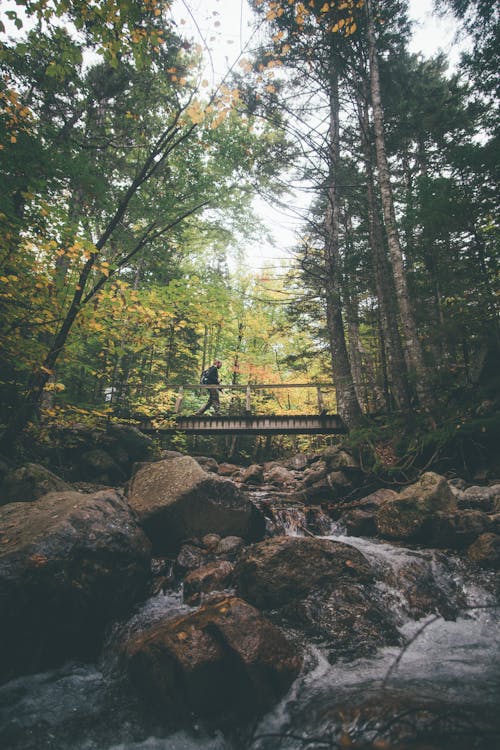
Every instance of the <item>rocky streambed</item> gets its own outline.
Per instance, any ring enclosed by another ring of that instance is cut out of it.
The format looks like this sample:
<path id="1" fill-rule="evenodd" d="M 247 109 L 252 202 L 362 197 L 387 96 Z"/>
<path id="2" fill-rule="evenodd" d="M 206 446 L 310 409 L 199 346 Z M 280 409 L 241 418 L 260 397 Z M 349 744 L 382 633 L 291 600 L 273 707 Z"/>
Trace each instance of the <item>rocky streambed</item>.
<path id="1" fill-rule="evenodd" d="M 51 488 L 47 474 L 16 470 L 24 483 L 24 502 L 13 471 L 3 481 L 5 504 L 0 510 L 0 744 L 5 749 L 150 750 L 313 748 L 493 748 L 499 745 L 500 641 L 498 598 L 500 484 L 473 486 L 429 472 L 400 492 L 385 489 L 363 494 L 363 475 L 353 458 L 338 448 L 325 453 L 245 468 L 168 452 L 160 460 L 139 464 L 123 490 L 76 491 L 74 485 Z"/>

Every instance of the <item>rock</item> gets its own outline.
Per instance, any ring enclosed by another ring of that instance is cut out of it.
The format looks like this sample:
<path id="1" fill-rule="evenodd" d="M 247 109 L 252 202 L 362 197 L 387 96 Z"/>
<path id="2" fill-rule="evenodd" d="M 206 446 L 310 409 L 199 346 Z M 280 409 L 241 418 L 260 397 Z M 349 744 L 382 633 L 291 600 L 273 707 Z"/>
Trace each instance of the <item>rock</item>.
<path id="1" fill-rule="evenodd" d="M 225 477 L 229 477 L 234 476 L 240 473 L 240 468 L 236 465 L 228 463 L 220 463 L 218 467 L 218 474 Z"/>
<path id="2" fill-rule="evenodd" d="M 174 569 L 176 574 L 181 577 L 194 570 L 207 564 L 211 559 L 206 550 L 195 544 L 190 543 L 186 544 L 183 544 L 177 557 L 174 564 Z"/>
<path id="3" fill-rule="evenodd" d="M 256 484 L 262 483 L 263 479 L 263 466 L 256 464 L 252 464 L 244 470 L 241 478 L 243 483 Z"/>
<path id="4" fill-rule="evenodd" d="M 307 487 L 315 484 L 326 477 L 327 473 L 327 467 L 324 461 L 318 461 L 310 468 L 305 470 L 303 476 L 303 486 Z"/>
<path id="5" fill-rule="evenodd" d="M 320 536 L 329 534 L 332 526 L 331 518 L 323 511 L 321 507 L 310 507 L 305 510 L 305 527 L 314 534 Z"/>
<path id="6" fill-rule="evenodd" d="M 367 561 L 359 551 L 349 545 L 325 539 L 278 536 L 253 545 L 245 550 L 235 568 L 235 579 L 238 592 L 251 603 L 260 608 L 274 608 L 308 595 L 312 588 L 330 586 L 335 588 L 342 579 L 354 580 L 358 582 L 372 581 L 372 571 Z"/>
<path id="7" fill-rule="evenodd" d="M 280 486 L 289 486 L 295 483 L 295 475 L 283 466 L 277 465 L 265 472 L 264 478 L 267 483 Z"/>
<path id="8" fill-rule="evenodd" d="M 134 462 L 139 461 L 146 458 L 152 454 L 154 450 L 154 444 L 152 438 L 142 432 L 136 427 L 131 425 L 111 423 L 108 427 L 106 433 L 107 437 L 111 439 L 111 445 L 118 443 L 118 444 L 124 451 L 127 457 L 127 464 L 130 465 Z M 111 452 L 113 456 L 113 448 L 111 448 Z"/>
<path id="9" fill-rule="evenodd" d="M 325 539 L 289 537 L 276 537 L 251 546 L 243 553 L 235 567 L 233 576 L 237 592 L 255 606 L 271 610 L 279 622 L 300 630 L 309 638 L 319 638 L 328 644 L 330 660 L 343 656 L 360 656 L 383 644 L 399 642 L 399 636 L 388 609 L 381 600 L 374 585 L 373 572 L 368 562 L 358 550 L 346 544 Z"/>
<path id="10" fill-rule="evenodd" d="M 195 459 L 204 470 L 208 472 L 214 473 L 218 473 L 219 465 L 215 459 L 211 457 L 200 456 L 196 456 Z"/>
<path id="11" fill-rule="evenodd" d="M 491 530 L 493 533 L 500 534 L 500 513 L 494 513 L 489 515 L 489 517 L 491 524 Z"/>
<path id="12" fill-rule="evenodd" d="M 389 499 L 381 505 L 377 513 L 376 521 L 378 530 L 382 536 L 394 539 L 423 540 L 425 536 L 425 530 L 431 517 L 438 511 L 452 511 L 455 507 L 455 499 L 445 478 L 432 472 L 426 472 L 419 480 L 402 491 L 397 497 Z"/>
<path id="13" fill-rule="evenodd" d="M 220 534 L 211 533 L 204 536 L 202 540 L 202 543 L 207 550 L 211 551 L 215 550 L 215 549 L 221 540 Z"/>
<path id="14" fill-rule="evenodd" d="M 398 493 L 393 490 L 386 488 L 382 488 L 350 504 L 350 508 L 359 508 L 365 510 L 371 509 L 376 510 L 387 501 L 398 498 Z"/>
<path id="15" fill-rule="evenodd" d="M 217 602 L 210 602 L 194 613 L 164 622 L 137 636 L 126 645 L 126 656 L 130 678 L 140 694 L 162 714 L 186 716 L 190 711 L 219 720 L 235 716 L 246 716 L 267 710 L 286 692 L 300 671 L 302 660 L 280 631 L 250 605 L 235 597 L 227 597 Z"/>
<path id="16" fill-rule="evenodd" d="M 372 536 L 376 535 L 378 531 L 376 521 L 377 512 L 381 505 L 388 500 L 398 497 L 397 493 L 392 490 L 382 488 L 359 500 L 351 503 L 346 506 L 347 510 L 340 513 L 339 518 L 349 534 L 356 536 Z"/>
<path id="17" fill-rule="evenodd" d="M 332 446 L 324 451 L 322 455 L 323 460 L 325 461 L 328 467 L 329 471 L 346 470 L 359 470 L 359 462 L 349 453 L 338 446 Z"/>
<path id="18" fill-rule="evenodd" d="M 235 536 L 229 536 L 222 538 L 213 552 L 218 556 L 225 556 L 231 559 L 235 558 L 244 546 L 244 541 L 241 537 Z"/>
<path id="19" fill-rule="evenodd" d="M 307 468 L 308 463 L 307 456 L 303 454 L 297 454 L 290 459 L 287 463 L 287 468 L 288 468 L 294 471 L 302 471 Z"/>
<path id="20" fill-rule="evenodd" d="M 309 595 L 291 602 L 282 609 L 281 613 L 287 623 L 305 633 L 308 639 L 326 641 L 328 645 L 328 659 L 332 663 L 340 658 L 357 658 L 368 654 L 385 645 L 401 643 L 400 635 L 386 606 L 366 587 L 352 582 L 340 581 L 335 589 L 313 590 Z"/>
<path id="21" fill-rule="evenodd" d="M 151 457 L 155 450 L 153 440 L 135 427 L 123 424 L 110 424 L 106 430 L 79 424 L 69 426 L 54 431 L 53 438 L 54 446 L 57 446 L 57 454 L 61 462 L 66 468 L 67 474 L 74 481 L 88 481 L 109 484 L 121 482 L 130 474 L 134 462 Z"/>
<path id="22" fill-rule="evenodd" d="M 437 512 L 431 518 L 427 526 L 430 544 L 437 547 L 447 547 L 457 549 L 463 549 L 469 545 L 482 534 L 491 530 L 491 521 L 488 515 L 479 510 L 466 510 L 455 512 Z"/>
<path id="23" fill-rule="evenodd" d="M 0 506 L 12 502 L 30 502 L 36 500 L 46 494 L 59 491 L 71 491 L 72 487 L 60 478 L 44 467 L 34 463 L 29 463 L 24 466 L 8 472 L 4 478 L 0 488 Z"/>
<path id="24" fill-rule="evenodd" d="M 155 551 L 166 552 L 177 550 L 183 540 L 194 537 L 200 538 L 209 533 L 216 533 L 222 536 L 237 535 L 252 541 L 262 537 L 265 529 L 265 522 L 262 514 L 232 482 L 204 471 L 195 460 L 188 456 L 142 465 L 127 487 L 128 500 L 139 516 L 141 522 L 152 542 Z"/>
<path id="25" fill-rule="evenodd" d="M 169 460 L 169 459 L 182 457 L 186 454 L 184 454 L 178 451 L 172 450 L 162 450 L 160 454 L 160 460 Z"/>
<path id="26" fill-rule="evenodd" d="M 468 559 L 484 568 L 500 569 L 500 535 L 492 533 L 483 534 L 468 548 L 467 553 Z"/>
<path id="27" fill-rule="evenodd" d="M 98 650 L 104 628 L 113 618 L 123 615 L 137 601 L 146 597 L 150 579 L 150 544 L 125 501 L 115 491 L 109 490 L 90 495 L 68 492 L 51 493 L 33 503 L 12 503 L 0 509 L 0 597 L 2 614 L 0 621 L 0 668 L 2 678 L 55 665 L 66 658 L 94 656 Z"/>
<path id="28" fill-rule="evenodd" d="M 79 461 L 82 473 L 90 475 L 94 479 L 107 484 L 120 483 L 125 481 L 127 477 L 126 473 L 123 469 L 108 452 L 100 448 L 95 448 L 81 454 Z"/>
<path id="29" fill-rule="evenodd" d="M 376 535 L 378 531 L 376 521 L 376 512 L 372 510 L 365 510 L 361 508 L 357 508 L 347 512 L 341 516 L 341 522 L 345 527 L 348 534 L 355 536 L 365 536 L 370 537 Z"/>
<path id="30" fill-rule="evenodd" d="M 191 606 L 195 606 L 199 604 L 203 593 L 208 593 L 214 591 L 222 591 L 230 585 L 234 565 L 225 560 L 220 560 L 208 564 L 193 571 L 184 579 L 183 590 L 183 597 L 185 602 Z"/>
<path id="31" fill-rule="evenodd" d="M 465 489 L 457 495 L 457 508 L 481 510 L 487 512 L 494 512 L 500 509 L 500 484 L 496 484 L 491 486 L 472 486 Z"/>

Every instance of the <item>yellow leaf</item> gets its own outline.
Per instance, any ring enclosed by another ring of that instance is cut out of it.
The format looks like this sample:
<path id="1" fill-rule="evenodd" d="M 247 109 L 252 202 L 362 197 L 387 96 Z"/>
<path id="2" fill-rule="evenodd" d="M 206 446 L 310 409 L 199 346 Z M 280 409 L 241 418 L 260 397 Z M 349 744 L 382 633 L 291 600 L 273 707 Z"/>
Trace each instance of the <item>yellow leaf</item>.
<path id="1" fill-rule="evenodd" d="M 330 9 L 330 8 L 329 4 L 325 2 L 325 3 L 322 7 L 320 11 L 321 13 L 325 13 L 329 11 Z"/>

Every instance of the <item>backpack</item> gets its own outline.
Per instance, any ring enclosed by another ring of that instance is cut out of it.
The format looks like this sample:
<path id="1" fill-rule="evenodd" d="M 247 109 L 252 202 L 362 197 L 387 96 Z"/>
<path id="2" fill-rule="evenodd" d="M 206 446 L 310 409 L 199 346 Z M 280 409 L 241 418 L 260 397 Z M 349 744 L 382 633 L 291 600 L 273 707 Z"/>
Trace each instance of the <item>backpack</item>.
<path id="1" fill-rule="evenodd" d="M 209 384 L 209 372 L 210 368 L 208 368 L 203 371 L 200 378 L 200 384 L 204 385 Z"/>

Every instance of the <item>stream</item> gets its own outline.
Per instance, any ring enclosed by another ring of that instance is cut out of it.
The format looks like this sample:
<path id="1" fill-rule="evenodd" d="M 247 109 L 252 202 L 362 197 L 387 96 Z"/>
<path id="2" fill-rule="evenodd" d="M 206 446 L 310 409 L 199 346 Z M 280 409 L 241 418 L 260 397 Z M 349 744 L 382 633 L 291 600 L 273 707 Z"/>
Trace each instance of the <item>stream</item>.
<path id="1" fill-rule="evenodd" d="M 124 637 L 156 621 L 192 610 L 182 603 L 181 591 L 160 593 L 148 600 L 126 621 L 114 626 L 98 664 L 70 662 L 58 669 L 14 679 L 0 687 L 0 747 L 4 750 L 241 750 L 315 750 L 348 747 L 393 747 L 406 740 L 404 747 L 436 748 L 493 750 L 500 747 L 500 611 L 495 607 L 494 574 L 471 572 L 458 558 L 431 550 L 410 549 L 375 540 L 344 535 L 341 527 L 332 527 L 323 535 L 358 548 L 377 570 L 381 596 L 392 611 L 404 645 L 380 648 L 372 656 L 330 664 L 320 643 L 306 645 L 303 671 L 281 702 L 253 725 L 222 730 L 205 726 L 194 717 L 191 726 L 183 728 L 160 721 L 139 700 L 120 667 L 116 644 Z M 412 597 L 414 583 L 424 579 L 442 606 L 446 618 L 437 614 L 418 616 Z M 300 509 L 276 511 L 281 533 L 303 534 L 307 520 Z"/>

